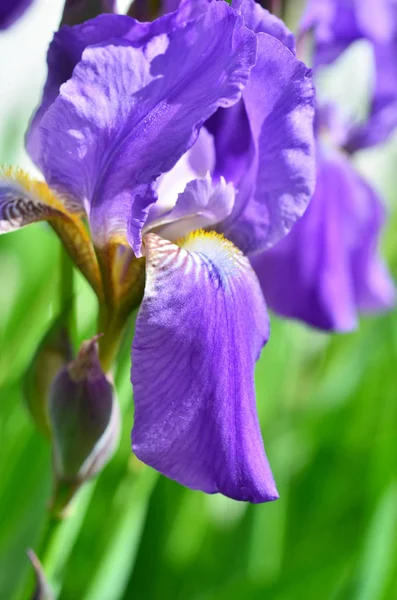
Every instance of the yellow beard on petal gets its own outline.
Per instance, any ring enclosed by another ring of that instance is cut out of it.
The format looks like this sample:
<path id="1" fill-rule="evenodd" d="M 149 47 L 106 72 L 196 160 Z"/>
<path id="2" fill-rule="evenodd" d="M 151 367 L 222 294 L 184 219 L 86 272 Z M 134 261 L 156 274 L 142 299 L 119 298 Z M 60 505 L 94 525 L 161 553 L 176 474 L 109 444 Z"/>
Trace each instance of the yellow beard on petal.
<path id="1" fill-rule="evenodd" d="M 32 179 L 30 175 L 20 168 L 14 167 L 4 167 L 0 169 L 0 186 L 10 183 L 14 184 L 19 184 L 22 193 L 32 195 L 36 199 L 44 204 L 62 212 L 66 212 L 62 203 L 54 194 L 45 182 Z"/>
<path id="2" fill-rule="evenodd" d="M 0 169 L 0 234 L 9 233 L 36 222 L 47 221 L 57 234 L 74 262 L 92 286 L 100 299 L 103 295 L 102 284 L 96 256 L 89 236 L 83 221 L 80 217 L 82 211 L 77 203 L 72 207 L 78 210 L 69 210 L 69 206 L 49 188 L 45 182 L 34 180 L 22 169 L 10 167 Z"/>
<path id="3" fill-rule="evenodd" d="M 240 270 L 242 262 L 246 260 L 241 251 L 228 239 L 222 234 L 214 231 L 196 230 L 176 242 L 177 245 L 190 253 L 198 253 L 217 265 L 221 265 L 221 271 L 227 276 L 231 276 Z"/>

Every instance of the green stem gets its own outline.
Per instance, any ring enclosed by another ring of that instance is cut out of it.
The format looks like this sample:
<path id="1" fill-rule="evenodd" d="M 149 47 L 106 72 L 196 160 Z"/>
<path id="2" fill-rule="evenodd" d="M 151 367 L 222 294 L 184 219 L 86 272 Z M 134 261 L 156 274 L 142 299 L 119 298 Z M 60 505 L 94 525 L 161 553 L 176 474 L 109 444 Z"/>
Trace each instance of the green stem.
<path id="1" fill-rule="evenodd" d="M 46 520 L 41 538 L 38 545 L 36 553 L 43 567 L 44 573 L 52 588 L 57 599 L 60 590 L 62 573 L 69 558 L 82 526 L 95 488 L 96 481 L 92 481 L 84 485 L 82 489 L 78 492 L 77 497 L 73 503 L 73 508 L 68 516 L 61 518 L 52 511 L 48 511 Z M 33 591 L 32 575 L 31 571 L 28 580 L 24 583 L 23 590 L 20 600 L 31 600 Z M 55 504 L 59 504 L 58 500 Z M 52 504 L 54 506 L 54 500 Z"/>
<path id="2" fill-rule="evenodd" d="M 52 578 L 46 567 L 47 558 L 50 553 L 61 524 L 63 521 L 55 517 L 50 513 L 48 514 L 37 549 L 36 553 L 43 567 L 45 577 L 48 582 Z M 33 596 L 33 591 L 36 585 L 32 580 L 32 573 L 29 573 L 29 576 L 23 588 L 23 592 L 21 596 L 21 600 L 30 600 Z"/>
<path id="3" fill-rule="evenodd" d="M 59 292 L 59 313 L 73 340 L 76 327 L 74 309 L 74 266 L 68 254 L 63 246 L 61 244 L 60 251 L 60 269 Z"/>
<path id="4" fill-rule="evenodd" d="M 63 522 L 64 519 L 58 518 L 49 512 L 37 550 L 37 555 L 40 559 L 45 571 L 45 575 L 50 579 L 52 579 L 54 573 L 50 573 L 47 566 L 48 560 L 52 553 L 52 551 L 57 534 Z"/>
<path id="5" fill-rule="evenodd" d="M 119 351 L 126 323 L 124 319 L 120 319 L 114 318 L 108 325 L 104 331 L 104 335 L 99 340 L 99 352 L 101 365 L 105 373 L 110 371 Z"/>

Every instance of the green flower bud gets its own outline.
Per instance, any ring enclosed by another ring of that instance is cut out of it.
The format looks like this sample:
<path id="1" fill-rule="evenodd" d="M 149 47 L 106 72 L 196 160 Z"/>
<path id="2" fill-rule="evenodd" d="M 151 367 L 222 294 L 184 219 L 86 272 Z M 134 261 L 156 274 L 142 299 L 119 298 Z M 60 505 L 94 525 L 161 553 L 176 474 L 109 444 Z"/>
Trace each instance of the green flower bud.
<path id="1" fill-rule="evenodd" d="M 62 323 L 61 319 L 58 319 L 50 328 L 41 342 L 25 375 L 23 383 L 23 393 L 26 405 L 36 426 L 41 433 L 49 438 L 51 437 L 48 409 L 49 391 L 53 380 L 58 371 L 63 367 L 72 359 L 72 348 L 67 329 Z"/>
<path id="2" fill-rule="evenodd" d="M 49 411 L 53 442 L 53 458 L 56 482 L 62 487 L 69 486 L 77 489 L 79 485 L 99 472 L 111 458 L 119 440 L 120 414 L 113 384 L 102 371 L 98 356 L 98 345 L 95 337 L 94 339 L 83 343 L 76 359 L 61 370 L 53 381 L 50 394 Z"/>

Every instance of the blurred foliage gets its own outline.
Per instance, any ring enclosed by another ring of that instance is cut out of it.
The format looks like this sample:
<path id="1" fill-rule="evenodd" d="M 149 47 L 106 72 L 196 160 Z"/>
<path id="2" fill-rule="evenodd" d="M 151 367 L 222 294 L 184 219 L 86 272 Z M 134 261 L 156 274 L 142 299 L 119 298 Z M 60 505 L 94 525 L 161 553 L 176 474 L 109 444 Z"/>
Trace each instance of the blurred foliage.
<path id="1" fill-rule="evenodd" d="M 74 514 L 58 531 L 47 566 L 61 600 L 129 600 L 133 598 L 191 600 L 390 600 L 397 597 L 397 404 L 396 400 L 397 311 L 380 317 L 363 319 L 357 333 L 329 337 L 297 324 L 272 317 L 272 336 L 258 363 L 256 372 L 258 407 L 267 451 L 279 489 L 281 499 L 269 505 L 249 506 L 220 497 L 189 491 L 144 467 L 131 456 L 129 436 L 133 417 L 132 395 L 129 380 L 130 333 L 126 338 L 115 380 L 124 415 L 122 441 L 118 453 L 99 478 L 83 490 Z M 38 343 L 56 314 L 58 242 L 47 226 L 39 224 L 0 239 L 0 534 L 0 599 L 20 600 L 25 578 L 30 569 L 25 550 L 37 546 L 46 516 L 46 506 L 51 490 L 49 445 L 35 430 L 23 405 L 21 381 Z M 383 245 L 393 273 L 397 280 L 397 178 L 394 167 L 397 160 L 397 145 L 395 139 L 382 149 L 364 153 L 358 159 L 359 168 L 384 192 L 391 213 Z M 80 340 L 94 333 L 96 302 L 89 287 L 79 278 L 76 295 Z M 16 159 L 15 131 L 21 132 L 25 125 L 11 114 L 7 126 L 7 139 L 2 139 L 2 154 L 9 163 Z"/>

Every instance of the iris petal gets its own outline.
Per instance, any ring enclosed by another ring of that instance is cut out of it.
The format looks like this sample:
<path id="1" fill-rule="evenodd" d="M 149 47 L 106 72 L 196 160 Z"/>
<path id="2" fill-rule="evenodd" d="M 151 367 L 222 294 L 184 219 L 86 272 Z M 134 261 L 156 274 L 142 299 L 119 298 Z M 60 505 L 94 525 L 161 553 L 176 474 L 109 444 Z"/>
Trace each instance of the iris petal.
<path id="1" fill-rule="evenodd" d="M 232 498 L 254 502 L 263 502 L 276 499 L 278 495 L 264 450 L 255 406 L 254 365 L 269 334 L 269 323 L 265 305 L 258 283 L 247 259 L 226 239 L 215 233 L 196 232 L 176 245 L 153 234 L 146 235 L 144 240 L 147 260 L 147 275 L 144 299 L 138 317 L 132 351 L 132 381 L 134 389 L 135 421 L 132 436 L 133 450 L 141 460 L 171 478 L 189 487 L 211 493 L 219 492 Z"/>
<path id="2" fill-rule="evenodd" d="M 214 186 L 209 173 L 206 178 L 193 180 L 186 185 L 185 189 L 178 197 L 174 208 L 162 215 L 157 216 L 153 221 L 149 219 L 145 226 L 145 231 L 154 231 L 164 238 L 174 241 L 198 229 L 212 228 L 225 219 L 231 212 L 234 204 L 235 194 L 233 184 L 227 184 L 223 178 Z"/>
<path id="3" fill-rule="evenodd" d="M 295 53 L 295 37 L 282 20 L 262 7 L 254 0 L 233 0 L 232 7 L 239 11 L 243 15 L 246 26 L 256 33 L 268 33 L 283 43 L 291 52 Z"/>
<path id="4" fill-rule="evenodd" d="M 258 59 L 243 94 L 244 103 L 252 134 L 253 156 L 249 166 L 241 180 L 233 214 L 224 225 L 225 235 L 247 254 L 269 248 L 286 235 L 305 210 L 313 193 L 315 180 L 315 159 L 313 126 L 314 108 L 314 91 L 311 79 L 311 72 L 277 39 L 265 33 L 258 33 Z"/>
<path id="5" fill-rule="evenodd" d="M 41 102 L 33 118 L 26 136 L 26 145 L 30 156 L 37 166 L 41 169 L 41 157 L 43 150 L 40 132 L 40 123 L 45 113 L 57 98 L 61 85 L 71 78 L 75 67 L 81 59 L 84 51 L 87 47 L 98 45 L 102 46 L 130 44 L 134 47 L 144 47 L 150 39 L 160 34 L 172 31 L 182 24 L 199 16 L 207 7 L 207 0 L 195 0 L 194 4 L 185 6 L 176 13 L 161 18 L 152 23 L 140 23 L 124 15 L 101 15 L 96 18 L 73 27 L 63 26 L 55 34 L 47 53 L 48 73 Z"/>
<path id="6" fill-rule="evenodd" d="M 255 36 L 245 28 L 241 18 L 222 1 L 210 3 L 204 16 L 181 27 L 170 34 L 154 37 L 143 49 L 125 45 L 87 48 L 72 77 L 62 88 L 59 95 L 41 121 L 43 152 L 42 167 L 47 181 L 54 188 L 82 200 L 89 210 L 90 225 L 96 245 L 103 245 L 112 233 L 124 228 L 135 198 L 143 198 L 141 214 L 156 198 L 150 186 L 159 175 L 171 169 L 184 152 L 194 143 L 201 125 L 219 106 L 229 106 L 238 100 L 255 59 L 256 47 Z M 134 214 L 136 222 L 143 220 Z"/>
<path id="7" fill-rule="evenodd" d="M 318 174 L 316 191 L 307 211 L 288 236 L 273 248 L 255 257 L 252 262 L 262 286 L 263 292 L 270 307 L 282 315 L 299 319 L 321 329 L 347 331 L 357 327 L 358 313 L 385 310 L 392 306 L 396 297 L 393 283 L 378 255 L 377 245 L 383 221 L 383 207 L 377 195 L 353 168 L 343 155 L 335 152 L 326 153 L 319 147 Z"/>
<path id="8" fill-rule="evenodd" d="M 88 280 L 98 295 L 102 295 L 101 280 L 96 256 L 87 232 L 82 222 L 77 215 L 68 210 L 60 199 L 55 196 L 45 183 L 33 180 L 21 170 L 7 169 L 0 173 L 0 234 L 14 231 L 29 224 L 40 221 L 48 221 L 62 241 L 76 265 Z"/>

